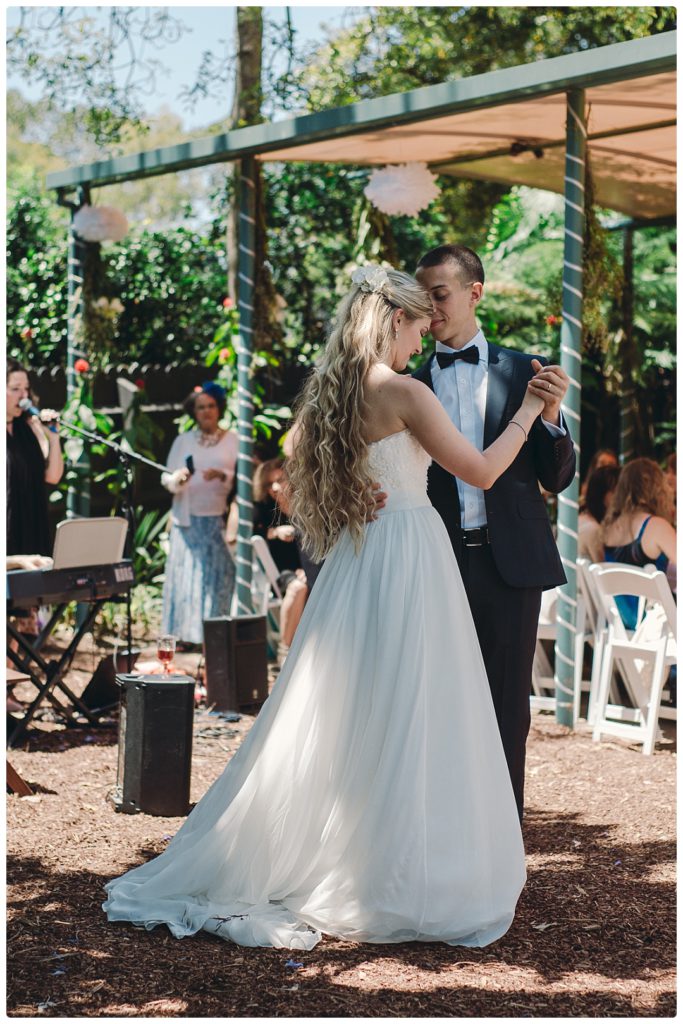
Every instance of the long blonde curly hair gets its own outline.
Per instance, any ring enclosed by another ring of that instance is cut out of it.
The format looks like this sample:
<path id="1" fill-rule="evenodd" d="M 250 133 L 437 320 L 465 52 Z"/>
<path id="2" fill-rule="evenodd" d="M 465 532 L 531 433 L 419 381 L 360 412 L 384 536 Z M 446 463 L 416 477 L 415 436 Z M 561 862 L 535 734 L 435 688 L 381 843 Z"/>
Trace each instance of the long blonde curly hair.
<path id="1" fill-rule="evenodd" d="M 361 547 L 368 510 L 374 506 L 372 479 L 368 467 L 368 446 L 363 436 L 364 387 L 367 373 L 375 363 L 389 359 L 393 335 L 392 315 L 400 307 L 410 321 L 431 316 L 434 311 L 428 293 L 408 274 L 391 269 L 374 279 L 374 290 L 367 290 L 372 280 L 370 269 L 368 282 L 353 287 L 339 305 L 323 355 L 313 370 L 295 407 L 296 441 L 294 452 L 287 462 L 286 471 L 290 483 L 291 521 L 300 532 L 304 547 L 317 562 L 325 557 L 344 529 L 348 529 L 357 552 Z"/>

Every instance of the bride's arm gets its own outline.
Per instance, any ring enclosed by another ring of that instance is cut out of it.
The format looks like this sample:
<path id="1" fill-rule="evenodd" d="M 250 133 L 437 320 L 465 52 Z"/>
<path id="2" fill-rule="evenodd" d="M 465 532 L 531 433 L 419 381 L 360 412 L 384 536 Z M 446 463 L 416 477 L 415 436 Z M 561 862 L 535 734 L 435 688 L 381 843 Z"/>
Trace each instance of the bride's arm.
<path id="1" fill-rule="evenodd" d="M 543 401 L 528 390 L 520 407 L 502 434 L 482 453 L 463 436 L 453 424 L 439 401 L 426 384 L 412 378 L 400 377 L 395 383 L 395 410 L 427 452 L 445 469 L 469 484 L 487 490 L 512 462 L 521 449 L 535 420 L 543 408 Z"/>

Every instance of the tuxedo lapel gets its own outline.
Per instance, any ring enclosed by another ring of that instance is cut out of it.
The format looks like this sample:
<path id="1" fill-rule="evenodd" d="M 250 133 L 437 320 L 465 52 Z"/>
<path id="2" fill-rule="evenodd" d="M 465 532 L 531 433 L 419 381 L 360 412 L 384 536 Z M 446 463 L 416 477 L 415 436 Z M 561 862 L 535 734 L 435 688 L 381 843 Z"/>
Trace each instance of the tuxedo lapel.
<path id="1" fill-rule="evenodd" d="M 416 371 L 411 375 L 415 378 L 426 384 L 434 392 L 432 377 L 432 364 L 436 355 L 433 353 L 425 363 Z"/>
<path id="2" fill-rule="evenodd" d="M 498 435 L 500 426 L 510 398 L 514 366 L 513 360 L 501 349 L 494 345 L 488 344 L 489 358 L 487 392 L 484 429 L 484 448 L 488 447 Z"/>

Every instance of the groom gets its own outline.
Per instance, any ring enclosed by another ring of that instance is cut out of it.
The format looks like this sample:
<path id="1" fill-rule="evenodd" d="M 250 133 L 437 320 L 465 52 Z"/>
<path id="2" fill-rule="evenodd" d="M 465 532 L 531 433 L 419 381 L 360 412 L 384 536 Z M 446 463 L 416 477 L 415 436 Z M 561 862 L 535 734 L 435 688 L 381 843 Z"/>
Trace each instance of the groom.
<path id="1" fill-rule="evenodd" d="M 569 486 L 575 472 L 575 451 L 559 406 L 570 383 L 564 371 L 527 355 L 488 343 L 474 318 L 483 293 L 484 271 L 477 253 L 462 245 L 442 245 L 426 253 L 419 261 L 415 276 L 430 294 L 435 309 L 430 330 L 436 341 L 436 352 L 413 376 L 430 386 L 459 430 L 481 451 L 500 435 L 521 403 L 529 379 L 534 376 L 546 402 L 518 457 L 487 492 L 466 484 L 433 462 L 428 474 L 428 495 L 445 523 L 459 565 L 479 640 L 520 817 L 523 812 L 525 745 L 530 723 L 531 676 L 542 591 L 567 582 L 538 485 L 557 493 Z"/>

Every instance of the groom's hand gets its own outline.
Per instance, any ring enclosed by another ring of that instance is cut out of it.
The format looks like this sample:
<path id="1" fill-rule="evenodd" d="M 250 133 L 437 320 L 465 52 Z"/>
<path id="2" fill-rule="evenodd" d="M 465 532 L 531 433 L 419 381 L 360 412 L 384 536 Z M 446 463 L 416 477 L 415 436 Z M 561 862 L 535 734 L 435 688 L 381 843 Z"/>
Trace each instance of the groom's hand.
<path id="1" fill-rule="evenodd" d="M 385 507 L 388 496 L 388 494 L 380 489 L 381 485 L 377 482 L 373 482 L 372 486 L 374 501 L 374 506 L 369 510 L 367 518 L 368 521 L 373 521 L 377 519 L 379 511 L 380 511 Z"/>
<path id="2" fill-rule="evenodd" d="M 543 399 L 544 407 L 541 416 L 544 420 L 557 426 L 561 424 L 560 407 L 569 386 L 569 379 L 565 371 L 558 365 L 543 366 L 538 359 L 532 359 L 531 365 L 535 373 L 528 386 L 530 390 Z"/>

